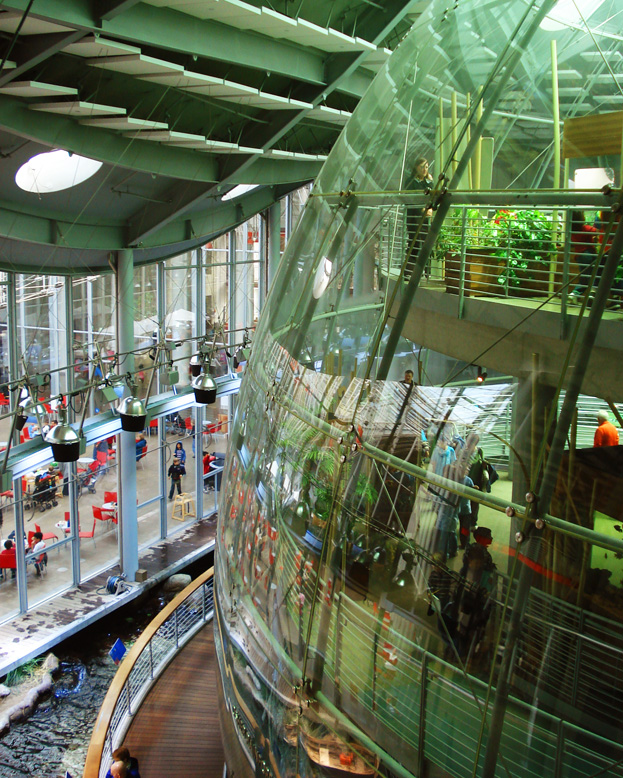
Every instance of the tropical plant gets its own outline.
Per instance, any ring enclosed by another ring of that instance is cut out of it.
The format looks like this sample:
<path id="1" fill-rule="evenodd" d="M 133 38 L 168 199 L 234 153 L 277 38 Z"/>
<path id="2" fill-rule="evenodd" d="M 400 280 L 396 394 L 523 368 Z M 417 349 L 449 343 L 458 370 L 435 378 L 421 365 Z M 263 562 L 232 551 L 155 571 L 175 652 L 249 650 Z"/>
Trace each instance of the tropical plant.
<path id="1" fill-rule="evenodd" d="M 556 250 L 552 237 L 553 223 L 551 216 L 534 209 L 517 211 L 505 210 L 498 210 L 490 222 L 490 237 L 495 249 L 494 255 L 505 265 L 497 279 L 498 284 L 506 288 L 519 288 L 526 281 L 545 276 L 549 268 L 550 259 Z"/>
<path id="2" fill-rule="evenodd" d="M 465 220 L 465 246 L 467 250 L 477 247 L 485 247 L 493 245 L 492 229 L 491 224 L 478 208 L 467 208 Z M 455 208 L 447 217 L 440 232 L 437 244 L 437 250 L 443 257 L 447 254 L 456 254 L 460 252 L 462 243 L 463 209 Z"/>

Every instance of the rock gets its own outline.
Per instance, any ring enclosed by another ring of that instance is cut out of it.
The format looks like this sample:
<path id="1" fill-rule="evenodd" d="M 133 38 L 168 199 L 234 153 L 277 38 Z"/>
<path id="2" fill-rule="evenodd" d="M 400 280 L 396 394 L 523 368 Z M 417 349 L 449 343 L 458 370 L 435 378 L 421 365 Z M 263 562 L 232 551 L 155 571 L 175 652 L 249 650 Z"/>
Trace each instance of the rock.
<path id="1" fill-rule="evenodd" d="M 166 580 L 163 586 L 163 590 L 170 592 L 181 591 L 191 583 L 192 579 L 190 575 L 184 574 L 174 574 Z"/>
<path id="2" fill-rule="evenodd" d="M 55 672 L 60 668 L 60 663 L 57 657 L 52 653 L 47 655 L 45 660 L 43 664 L 43 669 L 51 673 Z"/>
<path id="3" fill-rule="evenodd" d="M 40 682 L 36 689 L 39 696 L 44 695 L 48 693 L 52 690 L 53 685 L 53 681 L 52 677 L 50 673 L 46 672 L 42 677 Z"/>
<path id="4" fill-rule="evenodd" d="M 5 714 L 5 716 L 0 717 L 0 735 L 4 734 L 9 730 L 10 726 L 9 718 Z"/>
<path id="5" fill-rule="evenodd" d="M 11 690 L 5 685 L 4 684 L 0 684 L 0 698 L 3 698 L 10 695 L 11 694 Z"/>

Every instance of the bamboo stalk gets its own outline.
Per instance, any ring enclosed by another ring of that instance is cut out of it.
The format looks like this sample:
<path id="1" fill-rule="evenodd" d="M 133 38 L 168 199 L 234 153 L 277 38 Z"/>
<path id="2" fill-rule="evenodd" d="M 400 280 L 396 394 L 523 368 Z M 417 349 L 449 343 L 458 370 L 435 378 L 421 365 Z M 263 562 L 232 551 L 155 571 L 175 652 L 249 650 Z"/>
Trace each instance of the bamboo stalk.
<path id="1" fill-rule="evenodd" d="M 453 90 L 451 98 L 451 131 L 453 155 L 452 161 L 451 159 L 453 178 L 455 174 L 458 166 L 458 153 L 456 149 L 457 137 L 458 137 L 457 126 L 457 92 Z"/>
<path id="2" fill-rule="evenodd" d="M 439 101 L 439 118 L 438 116 L 439 126 L 439 173 L 444 172 L 444 145 L 445 141 L 444 124 L 444 119 L 443 100 L 440 96 Z"/>
<path id="3" fill-rule="evenodd" d="M 471 96 L 469 92 L 466 95 L 466 115 L 465 119 L 466 125 L 466 134 L 465 136 L 468 145 L 471 137 L 471 127 L 469 121 L 469 116 L 471 104 Z M 468 189 L 473 190 L 473 158 L 470 158 L 467 169 L 468 175 Z"/>
<path id="4" fill-rule="evenodd" d="M 560 114 L 558 82 L 557 49 L 556 40 L 552 39 L 550 43 L 551 51 L 552 85 L 552 98 L 554 155 L 553 188 L 557 191 L 560 187 Z M 557 264 L 558 218 L 558 210 L 552 212 L 552 242 L 554 247 L 552 255 L 550 258 L 550 266 L 548 288 L 549 295 L 554 294 L 555 282 L 555 275 Z"/>
<path id="5" fill-rule="evenodd" d="M 474 153 L 474 190 L 481 190 L 482 174 L 482 138 L 479 138 Z M 478 102 L 476 110 L 476 123 L 478 124 L 482 118 L 483 108 L 482 93 L 483 95 L 483 87 L 480 85 L 478 92 Z"/>

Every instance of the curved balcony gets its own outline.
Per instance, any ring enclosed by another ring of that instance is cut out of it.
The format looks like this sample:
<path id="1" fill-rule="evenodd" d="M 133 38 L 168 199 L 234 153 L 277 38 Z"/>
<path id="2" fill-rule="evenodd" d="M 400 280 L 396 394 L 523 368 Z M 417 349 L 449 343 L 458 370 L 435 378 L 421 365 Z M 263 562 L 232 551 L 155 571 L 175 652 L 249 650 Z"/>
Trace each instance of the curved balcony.
<path id="1" fill-rule="evenodd" d="M 214 612 L 213 589 L 213 572 L 212 568 L 201 575 L 164 608 L 145 630 L 122 661 L 99 712 L 90 743 L 83 778 L 103 778 L 110 767 L 113 751 L 123 744 L 129 747 L 132 755 L 138 759 L 143 774 L 154 776 L 162 774 L 176 764 L 189 776 L 221 776 L 223 756 L 218 723 L 218 703 L 215 690 L 216 665 L 212 632 L 210 625 Z"/>

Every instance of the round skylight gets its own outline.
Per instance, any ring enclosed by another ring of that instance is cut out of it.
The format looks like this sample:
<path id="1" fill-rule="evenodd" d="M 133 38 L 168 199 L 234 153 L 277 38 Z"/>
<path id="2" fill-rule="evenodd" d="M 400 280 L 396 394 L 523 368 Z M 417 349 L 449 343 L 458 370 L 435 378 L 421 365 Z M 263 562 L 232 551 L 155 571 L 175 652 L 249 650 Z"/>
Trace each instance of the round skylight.
<path id="1" fill-rule="evenodd" d="M 101 162 L 69 153 L 64 150 L 56 150 L 35 155 L 20 167 L 15 176 L 16 184 L 24 191 L 42 194 L 60 191 L 80 184 L 95 174 L 103 166 Z"/>

